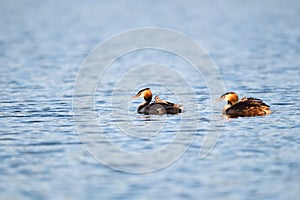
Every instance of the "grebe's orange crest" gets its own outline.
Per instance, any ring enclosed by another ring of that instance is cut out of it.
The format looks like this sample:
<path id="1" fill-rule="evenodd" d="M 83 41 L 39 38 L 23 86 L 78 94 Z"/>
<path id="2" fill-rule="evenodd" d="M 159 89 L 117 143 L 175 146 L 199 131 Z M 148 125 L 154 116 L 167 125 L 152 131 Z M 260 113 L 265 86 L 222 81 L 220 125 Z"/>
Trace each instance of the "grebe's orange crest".
<path id="1" fill-rule="evenodd" d="M 134 96 L 133 97 L 133 98 L 144 97 L 146 99 L 152 98 L 152 93 L 150 89 L 151 88 L 145 88 L 141 90 Z"/>
<path id="2" fill-rule="evenodd" d="M 234 104 L 238 102 L 238 95 L 234 92 L 228 92 L 224 94 L 222 96 L 216 100 L 217 101 L 225 100 L 229 102 L 229 103 L 233 105 Z"/>

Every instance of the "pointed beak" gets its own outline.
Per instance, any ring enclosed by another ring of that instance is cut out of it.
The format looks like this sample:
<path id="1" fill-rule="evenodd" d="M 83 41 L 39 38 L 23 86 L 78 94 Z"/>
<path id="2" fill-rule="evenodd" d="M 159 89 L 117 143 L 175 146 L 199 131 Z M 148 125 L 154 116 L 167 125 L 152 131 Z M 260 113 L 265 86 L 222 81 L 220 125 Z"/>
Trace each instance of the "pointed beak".
<path id="1" fill-rule="evenodd" d="M 224 98 L 225 97 L 221 97 L 217 99 L 216 98 L 215 102 L 219 102 L 223 100 Z"/>
<path id="2" fill-rule="evenodd" d="M 134 95 L 136 96 L 132 96 L 132 98 L 137 98 L 141 96 L 138 95 Z"/>

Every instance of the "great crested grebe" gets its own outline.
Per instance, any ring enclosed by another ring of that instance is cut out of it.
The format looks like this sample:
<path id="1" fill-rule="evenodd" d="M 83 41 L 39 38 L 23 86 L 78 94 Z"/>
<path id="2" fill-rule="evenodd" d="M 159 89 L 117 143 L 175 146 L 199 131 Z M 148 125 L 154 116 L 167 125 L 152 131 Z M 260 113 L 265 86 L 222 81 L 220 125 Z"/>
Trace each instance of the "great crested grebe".
<path id="1" fill-rule="evenodd" d="M 161 100 L 158 98 L 161 102 L 157 102 L 151 103 L 152 97 L 152 93 L 150 89 L 151 88 L 146 88 L 141 90 L 136 94 L 138 95 L 133 96 L 133 98 L 142 97 L 144 98 L 145 102 L 140 105 L 137 110 L 139 112 L 137 113 L 146 114 L 173 114 L 182 113 L 183 111 L 183 107 L 177 104 L 172 103 Z"/>
<path id="2" fill-rule="evenodd" d="M 229 104 L 225 106 L 223 110 L 223 114 L 226 114 L 227 116 L 235 118 L 236 117 L 244 117 L 259 116 L 263 116 L 271 113 L 270 108 L 270 107 L 259 99 L 253 98 L 242 98 L 239 102 L 238 95 L 233 92 L 229 92 L 224 94 L 219 98 L 216 101 L 226 100 Z"/>

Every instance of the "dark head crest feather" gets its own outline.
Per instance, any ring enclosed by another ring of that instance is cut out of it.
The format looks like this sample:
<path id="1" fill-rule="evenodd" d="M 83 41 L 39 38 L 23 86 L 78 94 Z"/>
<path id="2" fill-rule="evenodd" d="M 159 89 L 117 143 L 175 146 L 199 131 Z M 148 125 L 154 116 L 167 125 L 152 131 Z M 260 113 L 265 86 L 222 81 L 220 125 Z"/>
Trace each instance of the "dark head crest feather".
<path id="1" fill-rule="evenodd" d="M 224 94 L 220 97 L 222 98 L 229 94 L 236 94 L 233 92 L 228 92 Z"/>
<path id="2" fill-rule="evenodd" d="M 150 90 L 150 88 L 145 88 L 141 90 L 137 93 L 139 94 L 143 92 L 143 91 Z"/>

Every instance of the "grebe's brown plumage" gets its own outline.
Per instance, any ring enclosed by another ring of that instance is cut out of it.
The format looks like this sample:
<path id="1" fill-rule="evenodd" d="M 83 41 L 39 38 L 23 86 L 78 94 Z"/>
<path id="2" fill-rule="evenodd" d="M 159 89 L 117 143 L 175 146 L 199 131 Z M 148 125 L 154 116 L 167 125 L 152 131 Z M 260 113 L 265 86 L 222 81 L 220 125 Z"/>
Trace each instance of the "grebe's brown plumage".
<path id="1" fill-rule="evenodd" d="M 184 107 L 181 105 L 177 104 L 166 101 L 165 101 L 161 99 L 160 98 L 159 96 L 155 96 L 154 100 L 155 98 L 155 103 L 161 103 L 173 106 L 175 108 L 180 109 L 178 108 L 182 109 Z"/>
<path id="2" fill-rule="evenodd" d="M 155 96 L 154 100 L 155 98 L 155 103 L 159 103 L 170 104 L 170 102 L 165 101 L 161 99 L 160 98 L 159 96 Z"/>
<path id="3" fill-rule="evenodd" d="M 230 117 L 244 117 L 259 116 L 263 116 L 271 113 L 270 108 L 270 107 L 259 99 L 253 98 L 243 98 L 239 101 L 238 95 L 233 92 L 229 92 L 224 94 L 216 101 L 225 100 L 228 102 L 228 105 L 223 109 L 223 113 Z"/>
<path id="4" fill-rule="evenodd" d="M 139 112 L 137 113 L 146 114 L 175 114 L 183 112 L 183 107 L 177 104 L 176 104 L 161 100 L 158 96 L 156 96 L 155 101 L 157 100 L 157 102 L 151 103 L 152 97 L 152 93 L 150 89 L 151 88 L 146 88 L 141 90 L 136 94 L 138 95 L 133 96 L 133 98 L 142 97 L 144 98 L 145 102 L 140 105 L 137 110 Z"/>

